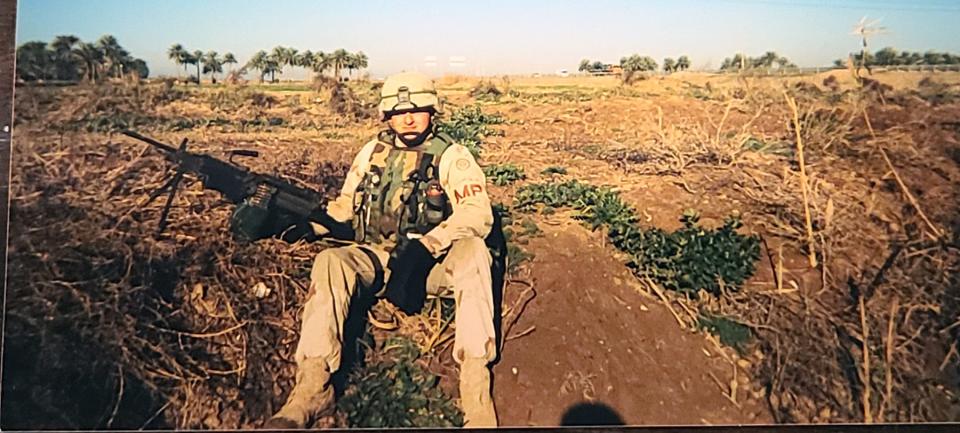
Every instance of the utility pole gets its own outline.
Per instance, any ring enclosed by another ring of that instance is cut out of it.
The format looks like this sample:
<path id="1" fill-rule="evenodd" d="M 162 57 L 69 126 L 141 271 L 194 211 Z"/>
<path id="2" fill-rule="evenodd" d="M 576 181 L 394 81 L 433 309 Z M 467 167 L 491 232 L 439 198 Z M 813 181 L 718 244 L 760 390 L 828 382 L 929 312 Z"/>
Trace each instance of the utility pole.
<path id="1" fill-rule="evenodd" d="M 876 35 L 887 34 L 886 27 L 876 26 L 883 18 L 875 20 L 868 23 L 865 15 L 854 27 L 852 33 L 850 34 L 860 36 L 862 40 L 860 62 L 856 68 L 855 74 L 858 80 L 860 79 L 860 68 L 865 67 L 870 75 L 872 75 L 872 70 L 866 61 L 866 57 L 868 44 L 868 39 Z"/>

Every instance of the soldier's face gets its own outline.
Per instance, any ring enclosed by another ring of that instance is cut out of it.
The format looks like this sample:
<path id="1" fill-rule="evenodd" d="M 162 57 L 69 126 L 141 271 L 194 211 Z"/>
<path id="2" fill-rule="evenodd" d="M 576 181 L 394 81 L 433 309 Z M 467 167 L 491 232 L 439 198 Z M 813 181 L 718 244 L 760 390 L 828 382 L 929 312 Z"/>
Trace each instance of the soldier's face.
<path id="1" fill-rule="evenodd" d="M 430 123 L 431 113 L 429 112 L 419 111 L 421 112 L 406 112 L 395 114 L 388 119 L 389 126 L 398 134 L 405 138 L 414 138 L 425 131 Z"/>

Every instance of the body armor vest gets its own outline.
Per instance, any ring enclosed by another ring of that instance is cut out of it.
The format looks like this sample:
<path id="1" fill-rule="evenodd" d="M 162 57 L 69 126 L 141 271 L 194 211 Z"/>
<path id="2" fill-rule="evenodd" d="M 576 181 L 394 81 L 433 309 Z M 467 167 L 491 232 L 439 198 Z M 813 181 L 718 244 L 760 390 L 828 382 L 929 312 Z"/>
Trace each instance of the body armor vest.
<path id="1" fill-rule="evenodd" d="M 452 208 L 439 181 L 439 164 L 441 156 L 454 140 L 442 133 L 435 134 L 421 145 L 411 149 L 394 147 L 395 134 L 388 130 L 381 132 L 370 159 L 369 166 L 355 194 L 353 226 L 357 242 L 384 244 L 388 249 L 425 234 L 452 214 Z"/>

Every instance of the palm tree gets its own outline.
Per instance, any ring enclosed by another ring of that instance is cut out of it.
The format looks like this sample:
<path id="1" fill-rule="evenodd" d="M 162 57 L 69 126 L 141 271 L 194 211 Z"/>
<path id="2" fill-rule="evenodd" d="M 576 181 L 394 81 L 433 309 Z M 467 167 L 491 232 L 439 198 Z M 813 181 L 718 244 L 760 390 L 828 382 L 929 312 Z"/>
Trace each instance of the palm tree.
<path id="1" fill-rule="evenodd" d="M 297 49 L 292 47 L 275 47 L 273 54 L 282 75 L 283 72 L 283 68 L 287 66 L 296 67 L 298 63 L 299 58 Z M 277 51 L 279 49 L 282 51 Z"/>
<path id="2" fill-rule="evenodd" d="M 587 59 L 582 59 L 580 62 L 578 69 L 579 72 L 586 72 L 590 70 L 591 66 L 591 62 Z"/>
<path id="3" fill-rule="evenodd" d="M 282 66 L 289 66 L 292 68 L 298 66 L 299 57 L 297 48 L 289 47 L 286 50 L 285 55 L 283 59 Z"/>
<path id="4" fill-rule="evenodd" d="M 310 50 L 306 50 L 296 55 L 294 61 L 294 65 L 298 67 L 309 68 L 311 67 L 314 58 L 314 54 Z"/>
<path id="5" fill-rule="evenodd" d="M 80 41 L 78 37 L 71 35 L 56 36 L 50 44 L 53 54 L 54 67 L 57 79 L 64 80 L 77 80 L 78 71 L 77 58 L 73 51 L 73 47 Z"/>
<path id="6" fill-rule="evenodd" d="M 663 68 L 664 72 L 668 73 L 672 72 L 676 70 L 676 63 L 674 59 L 669 57 L 664 59 L 663 64 Z"/>
<path id="7" fill-rule="evenodd" d="M 169 48 L 167 52 L 168 58 L 174 62 L 177 66 L 184 65 L 186 71 L 186 62 L 185 62 L 187 54 L 188 54 L 181 44 L 176 43 Z M 179 77 L 179 70 L 178 72 L 178 79 Z"/>
<path id="8" fill-rule="evenodd" d="M 275 74 L 279 72 L 281 75 L 282 73 L 283 58 L 286 50 L 282 47 L 277 47 L 269 54 L 265 54 L 262 65 L 264 74 L 270 74 L 271 78 L 270 82 L 272 83 L 276 82 Z"/>
<path id="9" fill-rule="evenodd" d="M 271 74 L 271 83 L 277 83 L 275 76 L 278 72 L 282 75 L 283 71 L 280 61 L 272 56 L 268 56 L 265 65 L 265 72 Z"/>
<path id="10" fill-rule="evenodd" d="M 754 67 L 758 67 L 771 68 L 774 63 L 780 57 L 777 53 L 772 51 L 768 51 L 758 58 L 754 60 Z"/>
<path id="11" fill-rule="evenodd" d="M 183 62 L 185 71 L 187 71 L 189 65 L 193 65 L 197 64 L 198 60 L 194 55 L 187 51 L 185 51 L 183 55 L 182 62 Z M 193 75 L 188 75 L 187 80 L 188 84 L 192 76 Z"/>
<path id="12" fill-rule="evenodd" d="M 100 70 L 103 59 L 103 54 L 94 44 L 82 42 L 73 50 L 76 54 L 84 63 L 85 68 L 84 75 L 88 81 L 95 82 L 98 78 L 98 71 Z"/>
<path id="13" fill-rule="evenodd" d="M 17 76 L 26 81 L 41 80 L 46 79 L 52 76 L 53 63 L 53 53 L 47 47 L 48 44 L 40 41 L 31 41 L 19 46 L 16 51 L 16 72 Z"/>
<path id="14" fill-rule="evenodd" d="M 191 56 L 191 60 L 192 60 L 191 64 L 196 64 L 197 68 L 197 80 L 198 88 L 201 84 L 201 66 L 203 62 L 203 58 L 204 54 L 201 50 L 195 50 Z"/>
<path id="15" fill-rule="evenodd" d="M 222 60 L 222 64 L 230 64 L 230 65 L 238 63 L 233 54 L 229 52 L 225 53 Z M 231 71 L 232 73 L 233 69 L 231 66 Z"/>
<path id="16" fill-rule="evenodd" d="M 340 82 L 340 71 L 346 66 L 348 62 L 350 57 L 349 53 L 345 50 L 341 48 L 336 50 L 332 54 L 332 63 L 334 71 L 334 76 L 337 82 Z"/>
<path id="17" fill-rule="evenodd" d="M 313 54 L 313 60 L 311 64 L 311 69 L 315 72 L 322 75 L 326 70 L 332 68 L 332 56 L 321 51 Z"/>
<path id="18" fill-rule="evenodd" d="M 137 58 L 131 60 L 125 64 L 124 68 L 131 71 L 136 71 L 139 78 L 146 78 L 149 74 L 149 70 L 144 60 Z"/>
<path id="19" fill-rule="evenodd" d="M 282 75 L 282 68 L 286 63 L 288 56 L 288 48 L 281 46 L 276 46 L 271 52 L 269 58 L 276 66 L 272 69 L 278 69 Z M 274 71 L 271 71 L 271 82 L 275 81 Z"/>
<path id="20" fill-rule="evenodd" d="M 344 66 L 348 71 L 348 77 L 352 78 L 354 69 L 358 69 L 357 63 L 358 59 L 357 59 L 355 54 L 348 53 L 346 62 Z"/>
<path id="21" fill-rule="evenodd" d="M 368 67 L 368 56 L 361 51 L 359 51 L 353 55 L 353 65 L 355 69 L 360 70 L 364 69 Z"/>
<path id="22" fill-rule="evenodd" d="M 216 78 L 215 74 L 222 72 L 222 60 L 218 57 L 218 53 L 215 51 L 208 51 L 202 58 L 203 68 L 203 72 L 211 74 L 211 80 L 212 84 L 216 84 Z"/>
<path id="23" fill-rule="evenodd" d="M 268 55 L 265 51 L 261 50 L 254 54 L 247 63 L 244 67 L 244 69 L 251 69 L 259 71 L 259 82 L 263 83 L 263 78 L 266 73 L 266 67 Z"/>
<path id="24" fill-rule="evenodd" d="M 128 54 L 119 44 L 115 37 L 111 35 L 103 35 L 97 42 L 97 47 L 103 54 L 105 65 L 107 69 L 108 76 L 114 76 L 114 73 L 121 77 L 123 73 L 123 63 Z"/>

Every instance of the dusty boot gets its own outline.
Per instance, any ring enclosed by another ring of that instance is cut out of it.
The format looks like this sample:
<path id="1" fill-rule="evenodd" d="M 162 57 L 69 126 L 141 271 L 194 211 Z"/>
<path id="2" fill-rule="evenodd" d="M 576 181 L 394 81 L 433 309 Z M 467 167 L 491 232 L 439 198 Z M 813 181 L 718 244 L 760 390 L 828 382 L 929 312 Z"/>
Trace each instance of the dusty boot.
<path id="1" fill-rule="evenodd" d="M 487 366 L 488 360 L 481 358 L 473 358 L 467 357 L 461 364 L 460 381 L 459 385 L 460 391 L 461 406 L 464 413 L 465 422 L 464 427 L 497 427 L 497 421 L 495 409 L 491 393 L 491 382 L 490 371 Z"/>
<path id="2" fill-rule="evenodd" d="M 330 373 L 327 369 L 326 362 L 318 358 L 306 358 L 299 366 L 296 379 L 296 384 L 289 396 L 285 405 L 272 417 L 264 424 L 263 428 L 278 429 L 301 429 L 306 427 L 308 423 L 332 414 L 334 410 L 334 391 L 330 381 Z"/>

